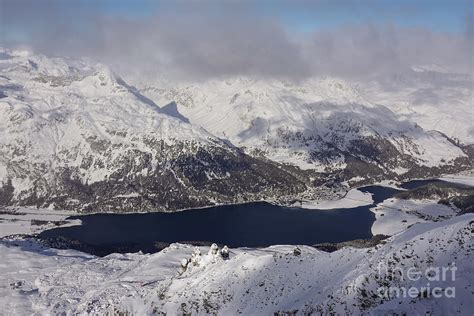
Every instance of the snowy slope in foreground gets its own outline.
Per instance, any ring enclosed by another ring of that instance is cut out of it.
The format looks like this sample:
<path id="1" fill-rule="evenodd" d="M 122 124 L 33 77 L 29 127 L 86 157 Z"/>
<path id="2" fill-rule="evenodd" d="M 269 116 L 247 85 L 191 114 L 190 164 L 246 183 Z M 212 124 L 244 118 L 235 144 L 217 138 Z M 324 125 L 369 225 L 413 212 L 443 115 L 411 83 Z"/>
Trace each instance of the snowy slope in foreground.
<path id="1" fill-rule="evenodd" d="M 27 241 L 3 241 L 0 245 L 0 306 L 11 314 L 50 313 L 103 313 L 107 311 L 128 311 L 140 314 L 156 312 L 205 314 L 209 313 L 230 314 L 238 313 L 268 315 L 278 311 L 296 311 L 300 314 L 314 312 L 345 314 L 379 311 L 384 312 L 393 311 L 411 314 L 454 315 L 470 315 L 474 301 L 474 269 L 472 262 L 474 247 L 472 236 L 474 225 L 474 215 L 466 214 L 443 222 L 417 224 L 406 231 L 373 248 L 367 249 L 344 248 L 332 253 L 325 253 L 310 247 L 301 247 L 301 255 L 294 254 L 294 246 L 276 246 L 263 249 L 231 249 L 229 260 L 223 260 L 219 255 L 207 254 L 209 248 L 201 247 L 202 255 L 182 271 L 181 260 L 191 258 L 193 250 L 191 246 L 174 244 L 160 253 L 149 255 L 139 254 L 114 254 L 101 259 L 75 251 L 41 248 Z M 419 289 L 428 283 L 433 287 L 455 287 L 455 298 L 401 298 L 383 299 L 377 296 L 379 286 L 415 287 Z M 424 273 L 428 267 L 448 267 L 454 260 L 456 265 L 455 280 L 429 281 Z M 417 282 L 386 272 L 396 268 L 415 267 L 424 274 Z"/>

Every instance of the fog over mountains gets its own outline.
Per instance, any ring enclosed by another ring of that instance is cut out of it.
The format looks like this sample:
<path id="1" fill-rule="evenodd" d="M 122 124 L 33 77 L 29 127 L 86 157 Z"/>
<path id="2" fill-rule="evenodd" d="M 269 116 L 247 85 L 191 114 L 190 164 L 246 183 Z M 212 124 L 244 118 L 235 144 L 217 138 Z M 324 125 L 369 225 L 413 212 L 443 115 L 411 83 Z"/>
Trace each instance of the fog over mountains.
<path id="1" fill-rule="evenodd" d="M 78 57 L 86 56 L 111 66 L 120 74 L 131 73 L 152 80 L 161 74 L 167 80 L 174 79 L 198 81 L 238 76 L 299 81 L 314 76 L 334 76 L 340 78 L 371 78 L 378 75 L 394 75 L 415 65 L 439 65 L 454 72 L 462 72 L 472 76 L 472 40 L 474 32 L 472 8 L 469 1 L 459 0 L 447 10 L 442 8 L 443 0 L 424 6 L 408 1 L 380 4 L 375 1 L 360 2 L 347 0 L 324 1 L 301 1 L 291 2 L 278 0 L 271 3 L 246 1 L 221 2 L 217 1 L 181 2 L 166 1 L 157 3 L 142 1 L 139 6 L 132 1 L 121 0 L 112 11 L 115 2 L 106 0 L 92 6 L 87 0 L 67 4 L 58 0 L 40 1 L 25 0 L 19 1 L 5 1 L 0 4 L 1 17 L 5 28 L 0 34 L 0 46 L 29 48 L 50 55 Z M 438 13 L 449 15 L 444 22 L 439 16 L 429 25 L 426 20 Z"/>

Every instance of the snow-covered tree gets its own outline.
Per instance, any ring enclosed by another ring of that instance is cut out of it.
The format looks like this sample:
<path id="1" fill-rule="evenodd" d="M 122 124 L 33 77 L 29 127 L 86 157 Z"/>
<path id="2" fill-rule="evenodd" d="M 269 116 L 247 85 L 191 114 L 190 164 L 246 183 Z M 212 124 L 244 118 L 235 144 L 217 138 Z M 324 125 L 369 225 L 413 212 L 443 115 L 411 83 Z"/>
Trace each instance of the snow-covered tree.
<path id="1" fill-rule="evenodd" d="M 223 259 L 228 259 L 229 257 L 229 250 L 227 246 L 226 245 L 221 249 L 220 253 Z"/>
<path id="2" fill-rule="evenodd" d="M 191 256 L 190 262 L 195 266 L 199 265 L 199 264 L 201 260 L 201 252 L 199 247 L 195 247 L 193 252 Z"/>

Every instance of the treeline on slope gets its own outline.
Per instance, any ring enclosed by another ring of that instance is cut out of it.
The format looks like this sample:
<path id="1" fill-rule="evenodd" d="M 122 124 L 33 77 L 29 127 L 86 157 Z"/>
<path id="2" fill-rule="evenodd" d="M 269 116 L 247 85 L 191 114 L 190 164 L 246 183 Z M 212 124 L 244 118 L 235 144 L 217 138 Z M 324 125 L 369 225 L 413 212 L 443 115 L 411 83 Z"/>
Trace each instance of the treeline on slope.
<path id="1" fill-rule="evenodd" d="M 474 187 L 460 184 L 439 181 L 441 182 L 432 183 L 410 190 L 398 193 L 394 197 L 401 199 L 431 199 L 438 200 L 438 203 L 446 205 L 454 205 L 460 210 L 460 214 L 469 213 L 474 213 Z"/>

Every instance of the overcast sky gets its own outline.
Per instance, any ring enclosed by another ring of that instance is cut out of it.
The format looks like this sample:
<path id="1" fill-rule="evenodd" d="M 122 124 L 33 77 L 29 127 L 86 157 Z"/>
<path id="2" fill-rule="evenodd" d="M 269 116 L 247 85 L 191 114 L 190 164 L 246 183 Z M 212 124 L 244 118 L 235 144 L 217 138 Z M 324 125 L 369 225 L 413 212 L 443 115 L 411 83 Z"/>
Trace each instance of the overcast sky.
<path id="1" fill-rule="evenodd" d="M 196 1 L 102 0 L 0 0 L 0 45 L 6 47 L 25 46 L 43 53 L 79 57 L 89 57 L 109 64 L 120 73 L 133 72 L 147 76 L 164 76 L 196 80 L 241 75 L 299 80 L 310 76 L 327 75 L 366 77 L 375 74 L 393 73 L 414 65 L 425 64 L 437 64 L 472 74 L 474 21 L 472 0 L 354 1 L 347 0 L 281 1 Z"/>

